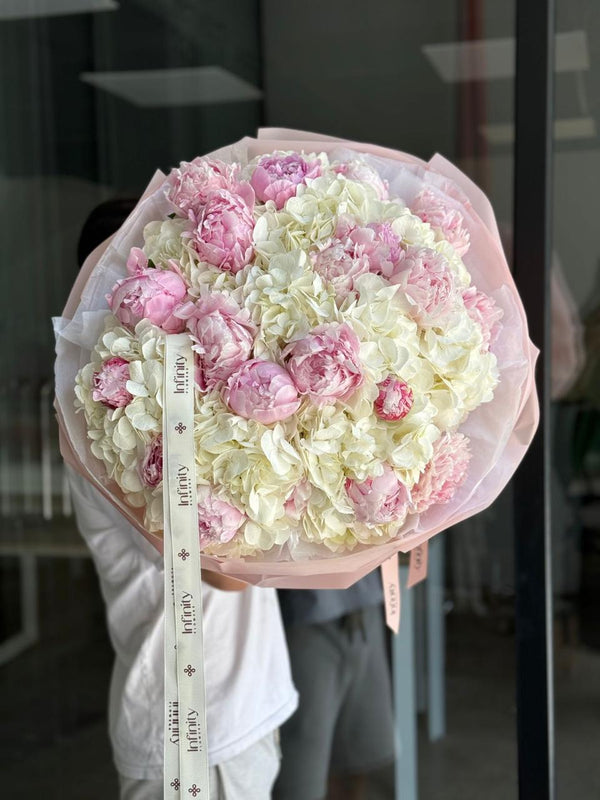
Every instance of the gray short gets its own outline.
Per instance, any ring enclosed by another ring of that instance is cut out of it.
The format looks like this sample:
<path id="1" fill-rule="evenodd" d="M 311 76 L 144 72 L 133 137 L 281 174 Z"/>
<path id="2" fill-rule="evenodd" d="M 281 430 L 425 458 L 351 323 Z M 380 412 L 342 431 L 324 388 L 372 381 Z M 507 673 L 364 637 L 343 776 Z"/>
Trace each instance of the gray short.
<path id="1" fill-rule="evenodd" d="M 210 800 L 270 800 L 272 787 L 278 771 L 280 762 L 279 736 L 278 731 L 273 731 L 238 755 L 215 766 L 210 769 Z M 132 779 L 119 775 L 120 800 L 163 800 L 163 780 L 144 780 Z"/>
<path id="2" fill-rule="evenodd" d="M 390 673 L 385 640 L 385 626 L 382 607 L 376 606 L 330 622 L 289 626 L 287 632 L 293 679 L 300 696 L 299 710 L 281 727 L 282 765 L 273 796 L 278 800 L 319 800 L 327 795 L 328 774 L 363 774 L 395 759 L 393 708 Z"/>

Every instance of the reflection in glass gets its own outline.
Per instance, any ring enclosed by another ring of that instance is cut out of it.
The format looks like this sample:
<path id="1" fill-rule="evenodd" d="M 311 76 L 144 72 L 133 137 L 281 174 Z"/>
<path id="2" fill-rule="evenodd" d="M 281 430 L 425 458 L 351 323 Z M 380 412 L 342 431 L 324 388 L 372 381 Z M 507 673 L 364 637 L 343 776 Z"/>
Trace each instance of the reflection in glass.
<path id="1" fill-rule="evenodd" d="M 600 276 L 595 215 L 589 213 L 590 204 L 594 204 L 600 172 L 600 155 L 595 96 L 600 67 L 594 57 L 600 38 L 600 17 L 596 3 L 585 1 L 577 3 L 557 2 L 557 24 L 559 32 L 585 31 L 585 54 L 588 61 L 569 74 L 557 76 L 555 117 L 553 274 L 552 279 L 552 518 L 555 648 L 557 784 L 559 797 L 593 797 L 600 789 L 600 771 L 592 744 L 600 733 L 600 724 L 594 711 L 600 700 L 600 482 L 600 341 L 599 336 Z"/>

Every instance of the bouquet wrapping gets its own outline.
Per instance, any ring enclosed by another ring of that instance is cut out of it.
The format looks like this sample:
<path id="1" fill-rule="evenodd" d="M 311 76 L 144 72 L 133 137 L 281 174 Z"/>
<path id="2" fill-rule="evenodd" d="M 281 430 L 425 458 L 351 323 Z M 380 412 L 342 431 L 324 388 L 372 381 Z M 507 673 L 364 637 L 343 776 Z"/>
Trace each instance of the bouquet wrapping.
<path id="1" fill-rule="evenodd" d="M 402 152 L 295 131 L 269 130 L 154 177 L 133 213 L 113 238 L 89 255 L 56 328 L 56 405 L 64 459 L 91 481 L 158 550 L 162 547 L 163 511 L 162 472 L 164 342 L 168 334 L 188 334 L 193 350 L 195 376 L 194 443 L 201 566 L 262 586 L 343 588 L 398 552 L 407 552 L 443 530 L 489 506 L 511 478 L 537 427 L 538 409 L 533 376 L 536 350 L 529 340 L 524 311 L 504 256 L 491 206 L 479 188 L 440 155 L 426 163 Z"/>

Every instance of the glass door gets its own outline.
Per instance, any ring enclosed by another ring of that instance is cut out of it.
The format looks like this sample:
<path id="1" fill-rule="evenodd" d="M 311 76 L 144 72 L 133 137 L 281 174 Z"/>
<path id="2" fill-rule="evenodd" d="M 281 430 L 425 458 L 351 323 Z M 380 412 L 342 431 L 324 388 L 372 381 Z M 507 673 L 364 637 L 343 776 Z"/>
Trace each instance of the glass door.
<path id="1" fill-rule="evenodd" d="M 600 147 L 596 83 L 599 79 L 600 11 L 594 2 L 569 3 L 558 0 L 556 9 L 557 39 L 569 44 L 572 68 L 556 73 L 556 101 L 554 114 L 553 201 L 553 221 L 551 283 L 551 483 L 556 711 L 556 772 L 558 797 L 592 797 L 600 791 L 600 769 L 591 746 L 600 733 L 600 721 L 594 711 L 600 700 L 600 592 L 600 410 L 599 331 L 600 273 L 597 238 L 594 228 L 593 200 L 600 171 Z"/>
<path id="2" fill-rule="evenodd" d="M 254 132 L 260 120 L 261 104 L 258 2 L 197 3 L 156 0 L 0 0 L 0 241 L 2 248 L 0 314 L 2 336 L 0 398 L 0 765 L 4 794 L 17 798 L 117 798 L 118 790 L 107 730 L 108 689 L 113 657 L 105 626 L 103 603 L 91 559 L 75 527 L 59 451 L 52 403 L 54 347 L 50 317 L 60 315 L 83 258 L 119 225 L 157 168 L 166 168 Z"/>

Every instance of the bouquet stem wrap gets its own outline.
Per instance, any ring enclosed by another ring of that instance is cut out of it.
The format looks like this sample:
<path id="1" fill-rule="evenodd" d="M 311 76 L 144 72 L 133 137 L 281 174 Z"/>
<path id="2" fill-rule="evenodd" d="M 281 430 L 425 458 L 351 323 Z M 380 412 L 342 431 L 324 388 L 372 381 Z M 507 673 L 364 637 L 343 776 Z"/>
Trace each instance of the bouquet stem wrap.
<path id="1" fill-rule="evenodd" d="M 526 316 L 505 259 L 490 201 L 467 177 L 438 154 L 426 162 L 399 151 L 302 132 L 268 129 L 153 180 L 137 208 L 113 239 L 87 260 L 61 318 L 57 320 L 56 402 L 63 456 L 117 506 L 127 520 L 162 551 L 162 505 L 159 485 L 140 485 L 143 462 L 163 426 L 156 388 L 165 334 L 178 327 L 195 340 L 197 388 L 195 453 L 199 498 L 210 524 L 218 516 L 220 528 L 203 527 L 202 567 L 254 584 L 285 588 L 345 588 L 399 552 L 410 552 L 433 536 L 489 506 L 507 484 L 532 439 L 539 418 L 533 371 L 538 349 L 529 341 Z M 119 389 L 109 412 L 92 396 L 96 377 L 105 388 Z M 138 281 L 160 286 L 161 307 L 130 290 Z M 462 322 L 450 329 L 440 316 L 452 307 Z M 84 413 L 76 413 L 74 388 L 76 383 Z M 120 317 L 107 323 L 107 314 L 118 306 Z M 136 303 L 144 310 L 140 324 L 134 320 Z M 180 303 L 178 280 L 186 282 Z M 264 391 L 274 403 L 261 405 Z M 121 376 L 132 367 L 127 385 Z"/>

